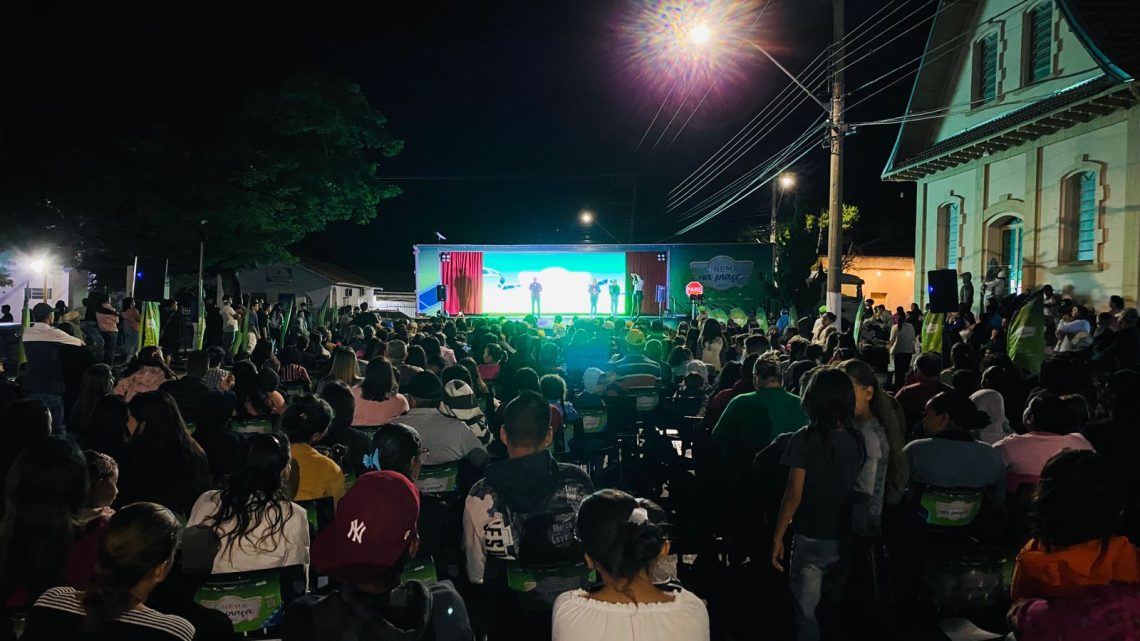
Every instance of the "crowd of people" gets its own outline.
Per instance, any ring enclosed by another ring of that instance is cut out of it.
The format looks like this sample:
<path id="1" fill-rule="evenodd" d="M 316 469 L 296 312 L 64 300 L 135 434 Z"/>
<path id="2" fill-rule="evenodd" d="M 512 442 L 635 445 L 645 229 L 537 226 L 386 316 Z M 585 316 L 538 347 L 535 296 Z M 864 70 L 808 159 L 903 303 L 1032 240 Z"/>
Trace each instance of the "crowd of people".
<path id="1" fill-rule="evenodd" d="M 8 639 L 227 639 L 237 623 L 194 594 L 210 576 L 295 569 L 305 578 L 264 626 L 282 639 L 577 639 L 937 638 L 937 620 L 952 611 L 1019 639 L 1110 638 L 1135 617 L 1140 578 L 1137 433 L 1129 422 L 1137 399 L 1137 313 L 1116 297 L 1098 315 L 1047 288 L 1043 295 L 1051 340 L 1039 372 L 1023 371 L 1007 356 L 1004 336 L 1019 299 L 993 300 L 976 319 L 968 305 L 945 317 L 940 350 L 922 351 L 924 312 L 868 304 L 857 332 L 831 314 L 724 322 L 702 315 L 673 325 L 660 319 L 575 317 L 385 319 L 363 306 L 342 308 L 320 320 L 301 305 L 292 315 L 256 302 L 208 308 L 204 350 L 186 349 L 190 336 L 162 334 L 157 344 L 128 350 L 132 304 L 99 306 L 102 346 L 91 347 L 46 304 L 36 305 L 23 340 L 27 364 L 0 388 L 0 422 L 4 427 L 0 578 Z M 1106 634 L 1090 636 L 1090 619 Z"/>

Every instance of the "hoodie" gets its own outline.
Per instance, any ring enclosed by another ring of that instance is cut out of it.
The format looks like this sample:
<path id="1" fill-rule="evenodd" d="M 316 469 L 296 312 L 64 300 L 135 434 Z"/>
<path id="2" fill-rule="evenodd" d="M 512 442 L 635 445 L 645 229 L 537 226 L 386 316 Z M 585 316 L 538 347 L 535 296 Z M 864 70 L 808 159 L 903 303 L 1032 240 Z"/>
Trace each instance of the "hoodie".
<path id="1" fill-rule="evenodd" d="M 1089 587 L 1116 584 L 1140 584 L 1140 554 L 1127 538 L 1114 535 L 1105 546 L 1100 540 L 1093 540 L 1064 548 L 1048 551 L 1032 538 L 1019 553 L 1015 565 L 1011 590 L 1013 599 L 1030 598 L 1052 598 L 1077 596 Z"/>
<path id="2" fill-rule="evenodd" d="M 437 641 L 449 640 L 470 641 L 474 638 L 463 601 L 449 581 L 427 584 L 410 580 L 387 594 L 380 595 L 367 593 L 350 586 L 343 586 L 324 596 L 310 595 L 294 601 L 286 611 L 281 630 L 283 641 Z"/>
<path id="3" fill-rule="evenodd" d="M 556 462 L 548 449 L 527 456 L 499 461 L 488 466 L 485 477 L 473 486 L 466 500 L 463 528 L 463 537 L 468 578 L 474 584 L 483 584 L 488 557 L 497 561 L 517 561 L 524 566 L 548 565 L 581 560 L 575 537 L 575 522 L 579 506 L 593 490 L 592 482 L 586 473 L 576 466 Z"/>

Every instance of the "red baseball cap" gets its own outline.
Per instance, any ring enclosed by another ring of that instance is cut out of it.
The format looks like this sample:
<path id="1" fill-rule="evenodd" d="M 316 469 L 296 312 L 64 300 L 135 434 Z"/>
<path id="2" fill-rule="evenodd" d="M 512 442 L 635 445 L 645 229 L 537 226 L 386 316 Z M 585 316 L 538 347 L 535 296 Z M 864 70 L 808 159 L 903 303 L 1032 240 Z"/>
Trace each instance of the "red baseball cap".
<path id="1" fill-rule="evenodd" d="M 416 534 L 416 526 L 420 509 L 420 498 L 414 484 L 403 475 L 393 471 L 376 471 L 361 475 L 337 505 L 335 519 L 316 538 L 311 551 L 312 564 L 321 572 L 337 580 L 349 583 L 358 583 L 376 580 L 399 560 Z"/>

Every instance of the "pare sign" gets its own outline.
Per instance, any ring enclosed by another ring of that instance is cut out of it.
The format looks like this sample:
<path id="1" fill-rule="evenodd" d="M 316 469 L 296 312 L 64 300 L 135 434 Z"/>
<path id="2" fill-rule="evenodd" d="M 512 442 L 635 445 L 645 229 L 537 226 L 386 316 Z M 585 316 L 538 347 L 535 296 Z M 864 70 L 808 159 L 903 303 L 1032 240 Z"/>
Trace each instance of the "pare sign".
<path id="1" fill-rule="evenodd" d="M 691 281 L 686 285 L 685 292 L 687 296 L 702 296 L 704 291 L 703 285 L 698 281 Z"/>

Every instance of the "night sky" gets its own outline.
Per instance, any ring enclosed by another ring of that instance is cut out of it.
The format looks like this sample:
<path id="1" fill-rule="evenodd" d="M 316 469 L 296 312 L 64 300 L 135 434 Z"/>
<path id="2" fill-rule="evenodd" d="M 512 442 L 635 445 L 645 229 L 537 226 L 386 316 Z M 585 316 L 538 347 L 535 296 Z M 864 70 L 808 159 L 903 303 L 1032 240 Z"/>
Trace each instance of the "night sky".
<path id="1" fill-rule="evenodd" d="M 782 74 L 758 55 L 742 55 L 736 69 L 723 77 L 675 140 L 679 124 L 692 114 L 698 95 L 691 97 L 655 149 L 653 145 L 677 107 L 685 87 L 676 89 L 643 144 L 638 144 L 667 93 L 664 72 L 648 73 L 631 62 L 638 4 L 599 2 L 412 3 L 401 9 L 374 2 L 362 7 L 310 3 L 304 8 L 217 5 L 121 7 L 115 3 L 7 17 L 0 39 L 0 67 L 5 87 L 0 105 L 0 145 L 9 157 L 27 146 L 75 145 L 96 148 L 115 138 L 158 128 L 194 135 L 210 135 L 249 90 L 268 87 L 297 72 L 316 71 L 342 76 L 360 85 L 374 106 L 388 117 L 390 132 L 407 143 L 403 154 L 381 161 L 381 173 L 403 188 L 403 195 L 383 202 L 377 219 L 364 227 L 340 223 L 299 243 L 295 253 L 337 263 L 389 287 L 411 288 L 412 244 L 435 242 L 436 230 L 453 242 L 493 243 L 610 241 L 599 229 L 587 230 L 576 221 L 579 210 L 589 207 L 622 242 L 702 242 L 735 240 L 740 229 L 766 221 L 770 194 L 764 189 L 700 228 L 679 238 L 670 236 L 682 226 L 663 206 L 665 194 L 721 146 L 787 83 Z M 896 134 L 896 126 L 863 127 L 849 138 L 845 201 L 860 206 L 864 217 L 854 235 L 872 253 L 912 252 L 914 186 L 878 180 Z M 831 41 L 830 0 L 774 0 L 750 34 L 796 74 Z M 854 88 L 921 54 L 930 22 L 926 22 L 848 70 L 848 87 Z M 724 173 L 717 186 L 740 175 L 798 136 L 819 110 L 806 101 L 767 139 Z M 799 204 L 810 212 L 826 205 L 828 154 L 819 146 L 795 166 Z M 902 115 L 911 86 L 910 76 L 852 110 L 849 121 L 865 121 Z M 898 34 L 932 14 L 934 3 L 913 1 L 883 24 L 892 25 L 917 9 L 893 31 Z M 847 22 L 850 29 L 884 4 L 878 0 L 848 0 Z M 892 76 L 851 99 L 855 101 L 899 76 Z"/>

